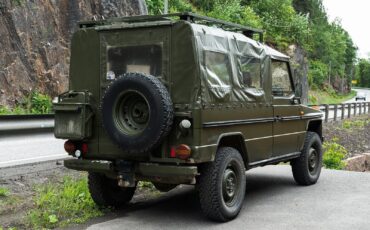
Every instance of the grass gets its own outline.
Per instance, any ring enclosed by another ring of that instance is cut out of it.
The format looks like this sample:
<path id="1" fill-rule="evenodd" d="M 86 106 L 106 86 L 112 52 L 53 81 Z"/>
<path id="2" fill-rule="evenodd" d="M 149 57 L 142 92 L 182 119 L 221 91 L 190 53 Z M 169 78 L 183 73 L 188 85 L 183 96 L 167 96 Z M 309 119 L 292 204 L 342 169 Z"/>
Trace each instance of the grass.
<path id="1" fill-rule="evenodd" d="M 356 91 L 353 91 L 352 89 L 351 93 L 344 95 L 336 94 L 331 91 L 330 91 L 310 90 L 309 93 L 309 104 L 313 105 L 328 104 L 339 104 L 348 100 L 351 99 L 356 96 Z"/>
<path id="2" fill-rule="evenodd" d="M 18 207 L 23 201 L 24 200 L 20 197 L 11 195 L 7 195 L 5 198 L 4 196 L 2 200 L 0 197 L 0 215 L 11 212 L 15 211 Z"/>
<path id="3" fill-rule="evenodd" d="M 6 188 L 0 187 L 0 198 L 3 197 L 7 197 L 9 194 L 9 190 Z"/>
<path id="4" fill-rule="evenodd" d="M 342 126 L 343 129 L 351 130 L 356 128 L 359 129 L 365 128 L 366 126 L 370 124 L 370 119 L 367 119 L 363 120 L 347 120 L 343 121 Z"/>
<path id="5" fill-rule="evenodd" d="M 27 216 L 27 224 L 29 228 L 36 229 L 48 229 L 66 226 L 70 224 L 77 224 L 85 222 L 90 219 L 104 214 L 93 201 L 88 190 L 87 182 L 87 178 L 79 179 L 73 179 L 69 177 L 64 177 L 62 183 L 56 185 L 51 183 L 46 185 L 41 186 L 36 189 L 36 197 L 34 198 L 35 208 L 30 211 Z"/>

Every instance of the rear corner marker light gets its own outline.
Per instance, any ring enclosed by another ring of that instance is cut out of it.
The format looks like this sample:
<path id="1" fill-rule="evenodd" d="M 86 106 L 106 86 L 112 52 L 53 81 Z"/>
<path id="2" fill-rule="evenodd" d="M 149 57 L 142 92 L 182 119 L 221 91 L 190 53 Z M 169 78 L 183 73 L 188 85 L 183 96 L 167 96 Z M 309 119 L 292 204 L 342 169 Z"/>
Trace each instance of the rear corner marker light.
<path id="1" fill-rule="evenodd" d="M 173 146 L 170 150 L 170 156 L 171 158 L 175 158 L 176 156 L 176 151 L 174 147 Z"/>
<path id="2" fill-rule="evenodd" d="M 185 160 L 189 159 L 191 154 L 191 150 L 190 147 L 184 144 L 180 144 L 182 145 L 177 146 L 175 152 L 176 150 L 176 157 L 180 159 Z"/>
<path id="3" fill-rule="evenodd" d="M 83 154 L 87 154 L 88 150 L 88 145 L 86 143 L 82 143 L 81 147 L 81 151 Z"/>
<path id="4" fill-rule="evenodd" d="M 76 149 L 77 149 L 75 143 L 74 143 L 70 140 L 69 140 L 64 143 L 64 147 L 65 151 L 71 155 L 75 153 Z"/>

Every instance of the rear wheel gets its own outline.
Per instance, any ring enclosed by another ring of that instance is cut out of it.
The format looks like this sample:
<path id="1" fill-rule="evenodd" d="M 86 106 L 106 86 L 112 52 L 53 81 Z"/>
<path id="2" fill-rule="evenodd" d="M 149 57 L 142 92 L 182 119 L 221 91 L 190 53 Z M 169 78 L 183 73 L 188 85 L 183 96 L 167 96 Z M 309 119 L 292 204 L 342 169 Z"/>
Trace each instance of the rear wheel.
<path id="1" fill-rule="evenodd" d="M 88 179 L 88 185 L 91 196 L 95 203 L 100 206 L 104 206 L 121 207 L 130 201 L 135 193 L 136 187 L 128 188 L 123 188 L 118 186 L 117 180 L 111 179 L 100 173 L 89 172 Z"/>
<path id="2" fill-rule="evenodd" d="M 246 185 L 245 167 L 244 162 L 240 154 L 236 149 L 228 147 L 222 147 L 217 152 L 214 162 L 207 163 L 201 166 L 199 179 L 197 184 L 200 202 L 202 210 L 207 217 L 213 220 L 223 222 L 233 219 L 237 216 L 241 209 L 244 200 Z"/>
<path id="3" fill-rule="evenodd" d="M 301 153 L 300 157 L 291 161 L 293 176 L 296 182 L 301 185 L 311 185 L 316 183 L 319 178 L 321 172 L 322 164 L 322 145 L 321 140 L 318 134 L 313 132 L 307 132 L 304 146 Z"/>

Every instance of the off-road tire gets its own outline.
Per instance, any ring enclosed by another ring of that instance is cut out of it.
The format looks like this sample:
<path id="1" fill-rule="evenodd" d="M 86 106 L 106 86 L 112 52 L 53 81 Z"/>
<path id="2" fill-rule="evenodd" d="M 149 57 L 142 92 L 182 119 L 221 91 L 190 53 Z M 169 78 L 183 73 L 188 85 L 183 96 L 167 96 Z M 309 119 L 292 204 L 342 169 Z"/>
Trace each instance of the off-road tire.
<path id="1" fill-rule="evenodd" d="M 101 107 L 103 126 L 112 140 L 127 153 L 145 153 L 149 152 L 159 145 L 169 132 L 172 126 L 174 113 L 173 108 L 173 104 L 171 100 L 170 95 L 166 88 L 157 77 L 140 73 L 127 73 L 118 78 L 109 85 L 103 97 Z M 132 111 L 138 111 L 138 114 L 136 114 Z M 135 100 L 139 102 L 131 102 Z"/>
<path id="2" fill-rule="evenodd" d="M 321 172 L 322 164 L 322 143 L 320 138 L 318 134 L 314 132 L 307 132 L 303 149 L 302 149 L 300 157 L 293 160 L 291 162 L 293 176 L 297 184 L 302 185 L 306 185 L 304 186 L 315 184 L 318 180 Z M 312 154 L 317 155 L 312 157 Z"/>
<path id="3" fill-rule="evenodd" d="M 235 218 L 241 210 L 244 201 L 246 185 L 245 167 L 244 162 L 240 154 L 236 149 L 228 147 L 220 147 L 217 152 L 214 161 L 200 166 L 200 175 L 197 182 L 197 188 L 199 195 L 201 209 L 206 216 L 212 220 L 220 222 L 225 222 Z M 235 192 L 234 196 L 230 202 L 227 201 L 228 197 L 226 186 L 230 185 L 225 182 L 229 180 L 230 170 L 234 171 L 235 179 Z"/>
<path id="4" fill-rule="evenodd" d="M 161 192 L 167 192 L 177 187 L 177 184 L 169 184 L 163 183 L 153 182 L 154 187 Z"/>
<path id="5" fill-rule="evenodd" d="M 135 192 L 136 188 L 137 187 L 127 188 L 118 187 L 117 180 L 111 179 L 100 173 L 89 172 L 88 177 L 88 185 L 91 196 L 95 203 L 100 206 L 106 207 L 110 206 L 112 207 L 119 208 L 128 203 L 132 198 Z"/>

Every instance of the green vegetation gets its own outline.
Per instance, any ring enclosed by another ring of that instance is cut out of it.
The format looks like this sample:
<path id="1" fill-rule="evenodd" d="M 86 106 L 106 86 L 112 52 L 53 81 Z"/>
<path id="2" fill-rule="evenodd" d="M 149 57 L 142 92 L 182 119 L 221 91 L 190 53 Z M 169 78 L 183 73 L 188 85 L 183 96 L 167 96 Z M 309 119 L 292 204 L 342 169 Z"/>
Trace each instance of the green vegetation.
<path id="1" fill-rule="evenodd" d="M 138 186 L 138 189 L 142 189 L 155 190 L 155 189 L 154 185 L 150 182 L 144 181 L 140 181 L 137 186 Z"/>
<path id="2" fill-rule="evenodd" d="M 65 177 L 60 185 L 52 184 L 48 184 L 37 188 L 37 194 L 34 201 L 36 206 L 33 210 L 30 211 L 27 217 L 30 227 L 34 229 L 56 228 L 57 227 L 65 226 L 72 223 L 82 223 L 91 218 L 103 215 L 103 213 L 93 201 L 88 190 L 86 178 L 80 179 L 72 179 L 69 177 Z"/>
<path id="3" fill-rule="evenodd" d="M 337 94 L 333 89 L 329 90 L 327 89 L 323 89 L 325 90 L 311 90 L 309 94 L 309 104 L 313 105 L 328 104 L 338 104 L 348 100 L 356 96 L 356 91 L 351 91 L 351 93 L 343 95 L 341 94 Z"/>
<path id="4" fill-rule="evenodd" d="M 50 113 L 51 111 L 52 106 L 51 99 L 50 97 L 37 92 L 33 92 L 30 96 L 29 102 L 27 103 L 28 107 L 28 110 L 33 114 L 43 114 Z"/>
<path id="5" fill-rule="evenodd" d="M 310 85 L 313 89 L 321 89 L 325 88 L 325 84 L 333 85 L 336 92 L 343 94 L 347 93 L 351 82 L 355 77 L 356 48 L 349 34 L 343 29 L 339 20 L 333 22 L 329 22 L 328 16 L 323 5 L 322 0 L 266 0 L 262 1 L 258 0 L 169 0 L 169 7 L 171 12 L 191 11 L 210 16 L 241 24 L 264 29 L 265 31 L 265 42 L 285 53 L 289 44 L 297 44 L 305 49 L 309 64 L 309 69 L 308 74 Z M 163 0 L 146 0 L 150 14 L 159 14 L 163 12 Z M 337 87 L 333 82 L 344 80 L 344 87 Z M 369 74 L 370 72 L 370 62 L 369 64 Z"/>
<path id="6" fill-rule="evenodd" d="M 347 120 L 343 121 L 342 126 L 343 129 L 351 130 L 356 129 L 362 129 L 366 127 L 366 126 L 370 124 L 370 119 L 361 119 L 357 120 Z"/>
<path id="7" fill-rule="evenodd" d="M 359 83 L 355 85 L 357 86 L 366 87 L 370 88 L 370 58 L 366 59 L 361 59 L 358 61 L 358 65 L 356 67 L 356 75 L 355 80 L 359 81 L 357 82 Z"/>
<path id="8" fill-rule="evenodd" d="M 11 3 L 17 6 L 22 6 L 25 2 L 25 0 L 11 0 Z"/>
<path id="9" fill-rule="evenodd" d="M 23 98 L 19 104 L 18 104 L 13 108 L 12 109 L 4 106 L 0 106 L 0 115 L 11 115 L 30 114 L 44 114 L 51 113 L 52 109 L 52 104 L 51 99 L 49 96 L 42 94 L 38 92 L 31 92 L 27 97 Z"/>
<path id="10" fill-rule="evenodd" d="M 9 190 L 6 188 L 0 187 L 0 198 L 3 197 L 5 197 L 9 195 Z"/>
<path id="11" fill-rule="evenodd" d="M 330 141 L 326 142 L 324 142 L 323 147 L 324 151 L 323 160 L 324 167 L 328 168 L 329 169 L 335 169 L 339 170 L 344 169 L 346 163 L 342 160 L 347 156 L 348 153 L 346 149 L 341 145 L 337 143 L 338 139 L 334 138 Z"/>

